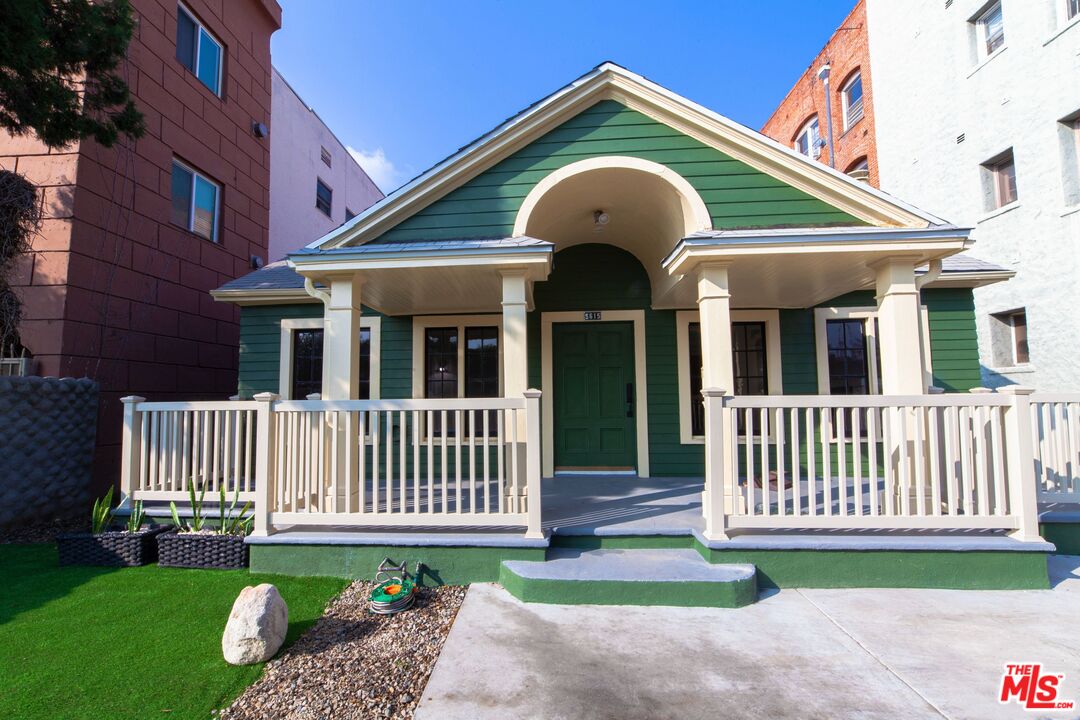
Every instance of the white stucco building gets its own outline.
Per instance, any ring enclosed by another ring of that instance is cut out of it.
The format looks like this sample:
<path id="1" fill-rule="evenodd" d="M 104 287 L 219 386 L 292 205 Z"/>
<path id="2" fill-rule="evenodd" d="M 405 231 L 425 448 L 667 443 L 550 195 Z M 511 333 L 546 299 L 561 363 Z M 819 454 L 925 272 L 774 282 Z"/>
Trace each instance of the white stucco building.
<path id="1" fill-rule="evenodd" d="M 984 383 L 989 386 L 1016 383 L 1048 390 L 1080 389 L 1080 126 L 1080 2 L 1073 0 L 868 0 L 867 8 L 881 188 L 931 212 L 947 213 L 951 221 L 972 225 L 978 257 L 1016 271 L 1015 279 L 975 290 Z"/>
<path id="2" fill-rule="evenodd" d="M 270 139 L 270 206 L 269 261 L 275 261 L 315 240 L 381 199 L 383 194 L 326 124 L 299 96 L 277 70 L 272 68 L 272 107 L 273 129 Z"/>

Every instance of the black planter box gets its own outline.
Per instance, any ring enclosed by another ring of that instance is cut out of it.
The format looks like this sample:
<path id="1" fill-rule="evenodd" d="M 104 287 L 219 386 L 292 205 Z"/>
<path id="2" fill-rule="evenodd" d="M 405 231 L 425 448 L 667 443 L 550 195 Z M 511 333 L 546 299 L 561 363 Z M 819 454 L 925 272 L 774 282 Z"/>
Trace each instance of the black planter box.
<path id="1" fill-rule="evenodd" d="M 88 532 L 65 534 L 57 537 L 57 541 L 60 565 L 85 565 L 119 567 L 138 566 L 149 564 L 157 560 L 157 548 L 156 537 L 169 528 L 163 526 L 144 528 L 135 533 L 120 530 L 94 534 Z"/>
<path id="2" fill-rule="evenodd" d="M 168 567 L 214 569 L 242 569 L 248 567 L 248 549 L 243 535 L 227 535 L 204 533 L 188 533 L 170 532 L 157 537 L 158 553 L 158 565 Z"/>

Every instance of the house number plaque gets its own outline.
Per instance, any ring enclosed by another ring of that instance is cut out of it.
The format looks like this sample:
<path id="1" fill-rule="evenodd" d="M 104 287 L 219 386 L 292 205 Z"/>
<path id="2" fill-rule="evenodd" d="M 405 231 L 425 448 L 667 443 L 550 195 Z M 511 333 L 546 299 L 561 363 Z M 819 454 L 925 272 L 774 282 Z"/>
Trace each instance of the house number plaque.
<path id="1" fill-rule="evenodd" d="M 584 320 L 589 321 L 597 321 L 601 320 L 601 311 L 587 311 L 582 314 L 584 314 Z"/>

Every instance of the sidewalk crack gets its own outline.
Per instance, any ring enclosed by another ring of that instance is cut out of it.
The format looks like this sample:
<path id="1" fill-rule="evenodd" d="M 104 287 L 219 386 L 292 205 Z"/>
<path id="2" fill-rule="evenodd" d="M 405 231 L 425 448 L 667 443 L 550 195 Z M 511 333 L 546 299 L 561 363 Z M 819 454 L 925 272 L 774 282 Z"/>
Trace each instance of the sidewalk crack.
<path id="1" fill-rule="evenodd" d="M 927 697 L 890 666 L 824 609 L 800 589 L 794 590 L 810 604 L 840 631 L 849 638 L 884 669 L 924 701 L 927 705 L 944 718 L 952 720 L 951 716 Z"/>

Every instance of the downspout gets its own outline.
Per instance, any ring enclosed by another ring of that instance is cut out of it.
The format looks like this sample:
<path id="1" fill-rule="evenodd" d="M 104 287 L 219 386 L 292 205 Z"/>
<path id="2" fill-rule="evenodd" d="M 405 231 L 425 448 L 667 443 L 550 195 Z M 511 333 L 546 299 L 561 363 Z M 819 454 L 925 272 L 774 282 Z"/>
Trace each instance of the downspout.
<path id="1" fill-rule="evenodd" d="M 926 329 L 924 328 L 921 297 L 921 291 L 924 286 L 937 280 L 941 274 L 942 270 L 942 259 L 938 259 L 930 261 L 927 272 L 915 279 L 916 292 L 920 294 L 918 306 L 918 317 L 920 352 L 920 361 L 926 357 L 926 348 L 922 347 L 925 337 Z M 935 394 L 944 391 L 940 388 L 930 385 L 927 389 L 928 394 Z M 932 368 L 924 368 L 924 373 L 928 371 L 932 374 Z"/>
<path id="2" fill-rule="evenodd" d="M 321 300 L 324 305 L 325 306 L 329 305 L 330 299 L 329 293 L 316 287 L 311 277 L 304 277 L 304 288 L 308 295 Z"/>
<path id="3" fill-rule="evenodd" d="M 829 63 L 825 63 L 819 70 L 817 74 L 823 84 L 825 93 L 825 98 L 826 118 L 830 167 L 835 168 L 835 156 L 833 138 L 833 127 L 831 111 L 831 98 L 830 85 L 829 81 L 831 68 Z"/>

